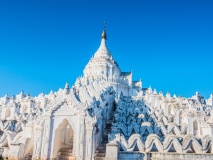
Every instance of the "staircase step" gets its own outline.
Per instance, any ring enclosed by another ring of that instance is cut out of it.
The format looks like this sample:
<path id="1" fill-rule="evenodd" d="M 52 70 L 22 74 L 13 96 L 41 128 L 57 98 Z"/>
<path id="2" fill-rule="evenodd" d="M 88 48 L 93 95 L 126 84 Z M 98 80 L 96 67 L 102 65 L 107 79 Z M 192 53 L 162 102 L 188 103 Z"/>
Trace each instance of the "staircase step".
<path id="1" fill-rule="evenodd" d="M 95 160 L 105 160 L 105 157 L 95 157 Z"/>
<path id="2" fill-rule="evenodd" d="M 76 160 L 76 158 L 71 156 L 61 156 L 56 158 L 58 160 Z"/>
<path id="3" fill-rule="evenodd" d="M 59 160 L 76 160 L 76 158 L 72 156 L 73 144 L 69 145 L 63 145 L 60 150 L 59 149 L 58 155 L 56 159 Z"/>
<path id="4" fill-rule="evenodd" d="M 25 160 L 32 160 L 32 155 L 27 155 L 22 159 Z"/>
<path id="5" fill-rule="evenodd" d="M 95 153 L 95 156 L 98 157 L 105 157 L 105 153 Z"/>
<path id="6" fill-rule="evenodd" d="M 63 148 L 59 150 L 62 152 L 72 152 L 72 149 Z"/>
<path id="7" fill-rule="evenodd" d="M 57 158 L 57 160 L 76 160 L 76 158 L 72 157 L 61 157 Z"/>
<path id="8" fill-rule="evenodd" d="M 95 153 L 105 153 L 105 150 L 96 150 Z"/>
<path id="9" fill-rule="evenodd" d="M 106 147 L 99 147 L 99 150 L 106 150 Z"/>
<path id="10" fill-rule="evenodd" d="M 113 111 L 110 116 L 108 120 L 107 121 L 106 125 L 104 129 L 103 135 L 102 139 L 103 138 L 101 143 L 100 146 L 98 146 L 95 152 L 95 156 L 94 160 L 105 160 L 106 150 L 106 143 L 108 143 L 108 135 L 111 131 L 112 125 L 114 118 L 114 111 Z"/>
<path id="11" fill-rule="evenodd" d="M 72 153 L 68 152 L 60 152 L 59 155 L 62 156 L 72 156 Z"/>

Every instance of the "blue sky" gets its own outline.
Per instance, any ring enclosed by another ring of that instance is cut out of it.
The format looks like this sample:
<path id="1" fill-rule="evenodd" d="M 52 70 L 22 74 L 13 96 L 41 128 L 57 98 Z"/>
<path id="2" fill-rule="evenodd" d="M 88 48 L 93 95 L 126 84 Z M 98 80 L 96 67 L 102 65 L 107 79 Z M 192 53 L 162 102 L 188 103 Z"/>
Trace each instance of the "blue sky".
<path id="1" fill-rule="evenodd" d="M 76 1 L 72 0 L 62 0 L 58 1 L 54 0 L 2 0 L 0 3 L 0 97 L 7 93 L 11 96 L 18 94 L 22 90 L 34 96 L 42 92 L 47 93 L 51 90 L 56 91 L 68 81 L 70 85 L 74 84 L 76 77 L 82 75 L 84 67 L 100 45 L 100 37 L 103 27 L 103 21 L 107 22 L 108 47 L 123 71 L 127 71 L 132 70 L 134 79 L 142 79 L 144 88 L 151 86 L 159 91 L 163 91 L 164 94 L 168 91 L 173 94 L 189 97 L 198 91 L 207 98 L 213 91 L 213 10 L 213 1 L 202 0 L 198 1 L 194 0 L 129 0 L 109 0 L 105 1 L 101 0 L 80 0 Z"/>

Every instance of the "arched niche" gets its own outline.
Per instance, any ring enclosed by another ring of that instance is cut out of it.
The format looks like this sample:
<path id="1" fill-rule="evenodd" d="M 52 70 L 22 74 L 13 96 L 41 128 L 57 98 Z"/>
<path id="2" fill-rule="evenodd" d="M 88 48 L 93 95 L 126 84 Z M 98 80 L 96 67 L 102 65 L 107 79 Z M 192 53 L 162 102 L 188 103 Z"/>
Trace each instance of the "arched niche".
<path id="1" fill-rule="evenodd" d="M 181 109 L 179 112 L 179 125 L 181 125 L 183 120 L 183 114 Z"/>
<path id="2" fill-rule="evenodd" d="M 68 139 L 73 140 L 73 147 L 69 150 L 71 150 L 73 156 L 78 157 L 79 141 L 79 128 L 80 130 L 79 123 L 79 117 L 78 115 L 71 105 L 69 107 L 66 103 L 61 106 L 55 109 L 51 114 L 52 114 L 51 119 L 50 136 L 50 140 L 49 145 L 50 149 L 48 152 L 48 156 L 50 156 L 52 158 L 56 158 L 63 144 L 63 137 L 65 136 L 60 136 L 64 134 L 67 135 Z"/>
<path id="3" fill-rule="evenodd" d="M 11 116 L 11 112 L 9 108 L 8 108 L 5 113 L 5 119 L 10 117 Z"/>
<path id="4" fill-rule="evenodd" d="M 167 105 L 168 113 L 168 115 L 171 114 L 171 105 Z"/>
<path id="5" fill-rule="evenodd" d="M 26 112 L 27 108 L 27 107 L 28 106 L 25 105 L 21 106 L 20 112 L 22 113 Z"/>
<path id="6" fill-rule="evenodd" d="M 194 136 L 198 135 L 198 131 L 199 127 L 198 129 L 199 125 L 198 127 L 198 121 L 196 120 L 194 120 L 193 125 L 193 132 Z"/>
<path id="7" fill-rule="evenodd" d="M 71 153 L 70 152 L 70 156 L 72 156 L 73 147 L 74 137 L 74 131 L 71 125 L 67 119 L 65 117 L 54 131 L 54 134 L 53 143 L 52 143 L 54 147 L 53 148 L 53 155 L 51 156 L 56 157 L 59 155 L 60 155 L 60 150 L 64 149 L 68 149 Z"/>
<path id="8" fill-rule="evenodd" d="M 175 115 L 175 109 L 174 105 L 170 105 L 170 110 L 171 108 L 170 113 L 170 114 Z"/>

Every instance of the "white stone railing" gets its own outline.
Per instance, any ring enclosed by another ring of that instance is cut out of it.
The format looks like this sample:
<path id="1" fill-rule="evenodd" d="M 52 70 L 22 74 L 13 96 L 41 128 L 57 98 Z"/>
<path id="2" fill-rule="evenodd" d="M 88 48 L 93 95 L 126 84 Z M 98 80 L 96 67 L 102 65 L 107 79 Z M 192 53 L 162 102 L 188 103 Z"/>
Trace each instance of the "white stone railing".
<path id="1" fill-rule="evenodd" d="M 113 144 L 118 144 L 119 147 L 124 151 L 134 151 L 134 147 L 135 149 L 136 145 L 140 152 L 152 152 L 153 146 L 155 145 L 158 152 L 162 153 L 166 153 L 170 152 L 170 149 L 175 149 L 176 153 L 185 153 L 193 148 L 193 152 L 196 153 L 203 153 L 212 152 L 211 149 L 212 141 L 210 137 L 209 136 L 205 136 L 200 139 L 198 139 L 191 135 L 186 135 L 185 137 L 179 138 L 174 135 L 166 135 L 164 141 L 161 141 L 160 137 L 155 134 L 150 134 L 147 138 L 145 142 L 144 142 L 142 138 L 139 134 L 135 134 L 131 135 L 129 139 L 127 141 L 124 136 L 117 134 L 116 134 L 113 140 L 109 142 Z"/>

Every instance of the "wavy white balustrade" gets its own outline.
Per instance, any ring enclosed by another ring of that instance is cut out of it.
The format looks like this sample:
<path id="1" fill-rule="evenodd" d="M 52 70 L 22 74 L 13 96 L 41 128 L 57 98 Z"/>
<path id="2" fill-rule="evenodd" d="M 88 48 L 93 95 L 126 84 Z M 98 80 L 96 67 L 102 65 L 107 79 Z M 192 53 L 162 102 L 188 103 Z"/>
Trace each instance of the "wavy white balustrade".
<path id="1" fill-rule="evenodd" d="M 212 141 L 210 137 L 208 136 L 203 137 L 202 139 L 198 139 L 190 135 L 185 136 L 179 139 L 179 138 L 174 135 L 167 135 L 164 140 L 162 142 L 158 135 L 154 134 L 150 134 L 147 138 L 145 142 L 144 142 L 142 137 L 138 134 L 134 134 L 130 136 L 128 140 L 126 140 L 124 136 L 117 136 L 120 138 L 116 138 L 113 143 L 118 142 L 123 151 L 134 151 L 136 145 L 140 152 L 152 152 L 153 146 L 155 145 L 158 152 L 165 153 L 169 153 L 170 149 L 174 149 L 178 153 L 185 153 L 193 148 L 194 153 L 207 153 L 209 150 L 211 146 Z"/>

